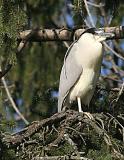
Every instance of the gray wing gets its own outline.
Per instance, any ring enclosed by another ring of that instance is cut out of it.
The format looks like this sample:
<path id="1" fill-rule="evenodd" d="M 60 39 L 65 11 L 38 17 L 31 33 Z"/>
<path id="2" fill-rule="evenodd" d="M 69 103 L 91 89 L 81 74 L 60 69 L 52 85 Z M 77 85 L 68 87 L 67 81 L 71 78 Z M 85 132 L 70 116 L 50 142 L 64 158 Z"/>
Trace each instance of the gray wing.
<path id="1" fill-rule="evenodd" d="M 78 50 L 78 41 L 75 42 L 71 45 L 67 51 L 67 52 L 64 59 L 64 63 L 61 71 L 60 78 L 59 90 L 58 107 L 58 111 L 59 113 L 62 109 L 62 106 L 64 101 L 70 90 L 79 78 L 83 70 L 82 66 L 78 64 L 77 63 L 75 60 L 74 56 Z"/>

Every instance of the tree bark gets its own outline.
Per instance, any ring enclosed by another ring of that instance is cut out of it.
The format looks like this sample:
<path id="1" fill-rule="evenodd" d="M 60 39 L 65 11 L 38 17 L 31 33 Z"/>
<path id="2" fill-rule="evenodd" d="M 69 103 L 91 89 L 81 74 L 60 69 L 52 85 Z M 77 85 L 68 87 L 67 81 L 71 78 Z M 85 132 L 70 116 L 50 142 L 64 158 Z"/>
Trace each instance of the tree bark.
<path id="1" fill-rule="evenodd" d="M 38 29 L 26 30 L 19 33 L 18 40 L 21 41 L 31 41 L 35 42 L 46 41 L 73 41 L 74 38 L 78 39 L 77 38 L 86 30 L 82 28 L 75 29 L 71 29 L 63 28 L 61 29 Z M 119 26 L 115 27 L 111 27 L 99 28 L 101 30 L 105 31 L 107 34 L 107 32 L 112 33 L 116 36 L 113 37 L 113 39 L 120 39 L 124 38 L 124 26 Z"/>

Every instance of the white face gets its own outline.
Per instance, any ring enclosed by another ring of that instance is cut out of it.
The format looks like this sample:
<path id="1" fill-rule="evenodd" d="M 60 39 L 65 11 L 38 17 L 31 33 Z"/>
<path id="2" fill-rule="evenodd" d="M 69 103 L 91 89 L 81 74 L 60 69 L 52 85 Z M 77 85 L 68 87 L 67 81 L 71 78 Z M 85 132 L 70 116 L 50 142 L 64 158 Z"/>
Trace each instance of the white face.
<path id="1" fill-rule="evenodd" d="M 101 42 L 107 39 L 106 38 L 105 36 L 97 35 L 93 35 L 96 41 Z"/>
<path id="2" fill-rule="evenodd" d="M 105 36 L 100 36 L 102 35 L 88 33 L 84 33 L 83 35 L 83 39 L 90 41 L 94 41 L 101 42 L 107 39 L 106 38 Z"/>
<path id="3" fill-rule="evenodd" d="M 89 44 L 96 42 L 100 43 L 105 40 L 106 40 L 106 36 L 102 35 L 94 34 L 89 33 L 86 33 L 82 34 L 79 40 L 80 42 L 86 45 Z"/>

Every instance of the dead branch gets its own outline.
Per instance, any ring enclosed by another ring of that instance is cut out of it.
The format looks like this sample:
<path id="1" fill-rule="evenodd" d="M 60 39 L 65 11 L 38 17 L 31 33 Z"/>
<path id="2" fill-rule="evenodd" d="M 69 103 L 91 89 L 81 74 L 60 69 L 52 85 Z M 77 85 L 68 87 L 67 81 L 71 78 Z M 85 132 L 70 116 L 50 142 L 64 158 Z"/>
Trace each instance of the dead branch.
<path id="1" fill-rule="evenodd" d="M 83 114 L 76 111 L 68 110 L 69 111 L 54 114 L 52 117 L 45 119 L 44 120 L 35 122 L 31 124 L 23 130 L 19 132 L 12 135 L 4 135 L 4 137 L 2 140 L 3 144 L 9 147 L 10 148 L 17 148 L 17 152 L 22 151 L 21 157 L 32 155 L 34 159 L 43 159 L 43 157 L 49 159 L 49 156 L 55 156 L 59 157 L 61 155 L 54 155 L 55 151 L 56 150 L 60 149 L 61 151 L 61 147 L 68 146 L 68 149 L 65 149 L 66 154 L 61 156 L 65 156 L 68 155 L 69 157 L 74 156 L 78 157 L 80 160 L 82 156 L 85 160 L 84 154 L 86 155 L 91 147 L 89 145 L 93 144 L 93 148 L 94 150 L 94 145 L 96 145 L 96 141 L 101 141 L 98 143 L 105 143 L 109 150 L 115 157 L 119 157 L 120 159 L 124 158 L 123 154 L 121 153 L 124 152 L 120 150 L 121 145 L 120 147 L 112 138 L 112 130 L 109 130 L 110 126 L 113 127 L 117 130 L 118 126 L 114 124 L 118 124 L 121 135 L 123 138 L 123 122 L 124 124 L 123 115 L 121 121 L 119 121 L 119 119 L 116 120 L 117 117 L 113 117 L 109 114 L 97 113 L 92 114 L 94 120 L 89 119 L 88 117 Z M 79 149 L 81 144 L 85 149 L 81 150 Z M 82 151 L 83 155 L 80 153 Z M 109 121 L 109 125 L 107 125 L 108 123 Z M 32 154 L 35 153 L 35 155 Z M 37 152 L 37 157 L 36 155 Z"/>
<path id="2" fill-rule="evenodd" d="M 19 41 L 32 41 L 36 42 L 43 41 L 73 41 L 73 37 L 78 38 L 82 33 L 83 32 L 86 30 L 82 27 L 83 28 L 73 29 L 69 29 L 65 28 L 59 29 L 39 29 L 32 31 L 33 30 L 28 30 L 20 32 L 18 38 Z M 124 26 L 119 26 L 115 27 L 109 27 L 101 28 L 99 29 L 106 31 L 104 32 L 109 32 L 114 34 L 115 36 L 114 35 L 113 39 L 120 39 L 124 38 Z"/>

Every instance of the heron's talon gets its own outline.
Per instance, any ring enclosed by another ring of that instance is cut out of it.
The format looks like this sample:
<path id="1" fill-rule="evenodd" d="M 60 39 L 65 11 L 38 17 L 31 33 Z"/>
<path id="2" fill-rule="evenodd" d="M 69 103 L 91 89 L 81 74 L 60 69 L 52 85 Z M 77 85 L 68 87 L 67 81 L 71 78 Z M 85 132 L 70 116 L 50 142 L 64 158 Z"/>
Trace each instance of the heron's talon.
<path id="1" fill-rule="evenodd" d="M 94 119 L 94 118 L 91 113 L 87 112 L 83 112 L 83 114 L 87 116 L 87 118 L 88 118 L 92 120 Z"/>

